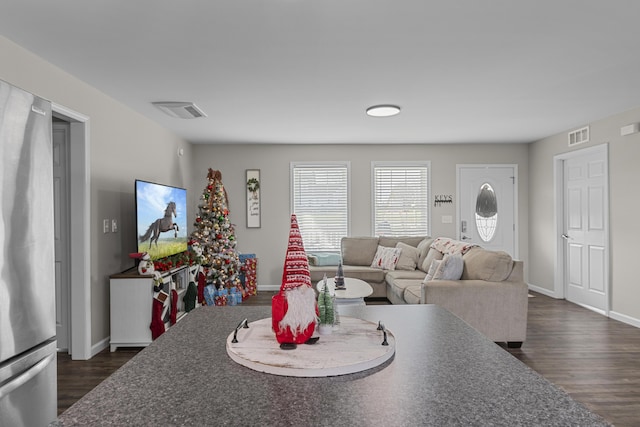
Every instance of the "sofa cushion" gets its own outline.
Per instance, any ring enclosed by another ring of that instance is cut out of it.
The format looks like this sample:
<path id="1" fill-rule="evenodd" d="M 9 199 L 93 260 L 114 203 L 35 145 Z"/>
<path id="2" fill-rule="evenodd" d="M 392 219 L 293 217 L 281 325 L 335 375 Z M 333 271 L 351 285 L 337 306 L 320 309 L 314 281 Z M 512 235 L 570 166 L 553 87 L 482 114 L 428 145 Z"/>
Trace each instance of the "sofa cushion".
<path id="1" fill-rule="evenodd" d="M 365 266 L 370 266 L 376 253 L 378 245 L 378 237 L 344 237 L 341 241 L 342 260 L 344 265 Z"/>
<path id="2" fill-rule="evenodd" d="M 399 259 L 394 269 L 403 270 L 415 270 L 419 255 L 419 251 L 418 248 L 409 245 L 402 242 L 397 242 L 396 248 L 401 250 Z"/>
<path id="3" fill-rule="evenodd" d="M 431 265 L 434 260 L 439 260 L 443 259 L 444 255 L 440 252 L 434 248 L 430 248 L 426 256 L 423 261 L 421 270 L 425 272 L 428 272 Z"/>
<path id="4" fill-rule="evenodd" d="M 394 270 L 399 259 L 402 250 L 398 248 L 384 247 L 379 245 L 373 260 L 370 266 L 374 268 L 379 268 L 385 270 Z"/>
<path id="5" fill-rule="evenodd" d="M 415 247 L 417 247 L 420 242 L 425 239 L 425 236 L 404 236 L 398 237 L 384 236 L 380 236 L 378 244 L 385 247 L 396 247 L 397 243 L 401 242 L 409 245 Z"/>
<path id="6" fill-rule="evenodd" d="M 513 268 L 513 262 L 512 258 L 508 253 L 501 251 L 492 251 L 477 247 L 470 250 L 463 256 L 464 262 L 464 267 L 462 275 L 462 280 L 483 280 L 493 282 L 505 281 L 509 276 Z"/>
<path id="7" fill-rule="evenodd" d="M 391 301 L 397 301 L 398 303 L 405 302 L 404 297 L 406 287 L 415 286 L 421 287 L 420 279 L 397 279 L 392 281 L 387 280 L 387 298 Z M 390 292 L 393 295 L 389 295 Z"/>
<path id="8" fill-rule="evenodd" d="M 403 296 L 406 303 L 409 304 L 420 304 L 421 297 L 422 291 L 421 286 L 417 285 L 408 285 L 404 290 Z"/>
<path id="9" fill-rule="evenodd" d="M 389 283 L 395 280 L 402 279 L 409 279 L 421 281 L 424 277 L 425 273 L 420 270 L 411 270 L 413 271 L 405 270 L 399 270 L 398 269 L 391 271 L 387 271 L 385 277 L 385 282 Z"/>
<path id="10" fill-rule="evenodd" d="M 344 276 L 363 280 L 373 286 L 376 284 L 381 284 L 385 283 L 385 276 L 387 271 L 367 266 L 352 266 L 344 265 L 343 270 Z M 335 277 L 337 270 L 337 266 L 310 266 L 309 268 L 312 282 L 315 284 L 321 280 L 325 274 L 329 277 Z"/>

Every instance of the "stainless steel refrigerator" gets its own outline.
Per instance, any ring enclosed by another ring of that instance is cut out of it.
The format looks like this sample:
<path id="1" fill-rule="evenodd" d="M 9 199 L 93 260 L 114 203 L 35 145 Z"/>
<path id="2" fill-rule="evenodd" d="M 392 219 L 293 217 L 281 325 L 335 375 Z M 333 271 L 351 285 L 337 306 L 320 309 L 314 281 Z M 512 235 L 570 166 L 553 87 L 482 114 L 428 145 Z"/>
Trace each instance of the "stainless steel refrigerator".
<path id="1" fill-rule="evenodd" d="M 57 418 L 57 396 L 55 300 L 53 185 L 51 131 L 51 103 L 0 80 L 0 426 L 45 426 Z"/>

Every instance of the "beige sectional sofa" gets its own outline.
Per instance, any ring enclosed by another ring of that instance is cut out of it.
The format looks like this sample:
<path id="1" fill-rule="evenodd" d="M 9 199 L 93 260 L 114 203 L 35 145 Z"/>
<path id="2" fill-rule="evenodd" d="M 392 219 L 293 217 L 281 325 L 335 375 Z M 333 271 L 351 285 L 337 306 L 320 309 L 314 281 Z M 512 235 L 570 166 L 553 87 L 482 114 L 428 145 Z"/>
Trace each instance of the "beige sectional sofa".
<path id="1" fill-rule="evenodd" d="M 340 242 L 344 276 L 364 280 L 372 286 L 373 292 L 370 298 L 387 298 L 392 304 L 416 304 L 423 303 L 440 305 L 459 317 L 495 342 L 507 342 L 510 347 L 519 347 L 526 337 L 528 298 L 528 287 L 524 281 L 522 261 L 514 260 L 506 253 L 486 250 L 480 247 L 469 248 L 462 256 L 464 266 L 460 280 L 424 280 L 432 262 L 443 258 L 445 254 L 431 247 L 435 239 L 426 236 L 418 237 L 346 237 Z M 371 266 L 378 247 L 401 247 L 400 258 L 393 271 Z M 323 266 L 310 265 L 311 278 L 314 283 L 321 280 L 324 274 L 332 278 L 336 273 L 337 265 Z"/>

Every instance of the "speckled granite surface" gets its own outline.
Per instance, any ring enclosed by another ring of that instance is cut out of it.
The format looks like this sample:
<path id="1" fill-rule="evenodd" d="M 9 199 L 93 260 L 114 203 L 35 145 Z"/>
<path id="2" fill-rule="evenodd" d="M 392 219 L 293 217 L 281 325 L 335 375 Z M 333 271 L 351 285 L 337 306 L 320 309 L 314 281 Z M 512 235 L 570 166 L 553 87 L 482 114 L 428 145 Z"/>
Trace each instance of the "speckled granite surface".
<path id="1" fill-rule="evenodd" d="M 270 307 L 201 307 L 194 311 L 61 415 L 55 426 L 251 426 L 255 425 L 306 426 L 605 426 L 606 422 L 444 309 L 429 305 L 344 307 L 344 315 L 382 322 L 396 335 L 396 355 L 381 367 L 360 373 L 328 378 L 303 378 L 283 377 L 257 372 L 235 363 L 226 354 L 225 339 L 245 316 L 250 322 L 270 316 Z"/>

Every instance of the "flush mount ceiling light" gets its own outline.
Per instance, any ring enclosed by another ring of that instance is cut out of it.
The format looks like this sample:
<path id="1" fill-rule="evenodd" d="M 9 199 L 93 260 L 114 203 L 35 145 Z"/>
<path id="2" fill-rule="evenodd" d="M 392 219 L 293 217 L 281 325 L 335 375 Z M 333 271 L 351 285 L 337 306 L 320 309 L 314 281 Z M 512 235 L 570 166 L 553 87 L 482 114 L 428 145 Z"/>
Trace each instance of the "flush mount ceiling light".
<path id="1" fill-rule="evenodd" d="M 189 119 L 204 117 L 208 117 L 205 113 L 192 102 L 152 102 L 152 104 L 169 116 L 176 118 Z"/>
<path id="2" fill-rule="evenodd" d="M 366 111 L 367 115 L 374 117 L 387 117 L 396 115 L 400 113 L 400 108 L 399 106 L 387 104 L 388 105 L 378 105 L 369 107 Z"/>

